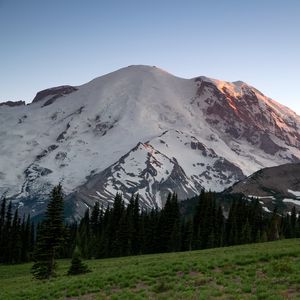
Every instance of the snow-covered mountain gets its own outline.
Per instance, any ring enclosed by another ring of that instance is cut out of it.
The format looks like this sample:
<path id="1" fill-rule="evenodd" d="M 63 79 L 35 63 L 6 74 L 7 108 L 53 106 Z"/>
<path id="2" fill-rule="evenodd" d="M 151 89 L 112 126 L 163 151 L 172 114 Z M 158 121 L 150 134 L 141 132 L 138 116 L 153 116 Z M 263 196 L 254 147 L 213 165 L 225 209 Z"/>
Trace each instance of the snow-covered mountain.
<path id="1" fill-rule="evenodd" d="M 29 106 L 19 101 L 19 105 L 6 104 L 0 105 L 0 195 L 4 193 L 25 210 L 38 215 L 44 208 L 48 193 L 53 185 L 61 181 L 69 203 L 79 214 L 96 200 L 108 203 L 117 191 L 122 191 L 127 200 L 133 192 L 139 192 L 144 206 L 162 206 L 166 194 L 171 190 L 177 192 L 181 199 L 195 195 L 201 187 L 220 191 L 241 179 L 262 168 L 300 160 L 300 117 L 287 108 L 265 96 L 254 88 L 242 82 L 226 82 L 203 77 L 184 79 L 176 77 L 156 67 L 144 66 L 129 66 L 76 87 L 62 86 L 40 91 Z"/>

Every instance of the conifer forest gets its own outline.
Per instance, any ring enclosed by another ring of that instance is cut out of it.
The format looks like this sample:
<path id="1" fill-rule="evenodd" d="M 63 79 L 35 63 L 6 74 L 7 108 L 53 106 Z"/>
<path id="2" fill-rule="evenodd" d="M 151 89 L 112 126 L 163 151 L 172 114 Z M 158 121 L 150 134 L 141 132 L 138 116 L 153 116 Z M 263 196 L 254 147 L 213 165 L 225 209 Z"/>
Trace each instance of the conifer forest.
<path id="1" fill-rule="evenodd" d="M 291 213 L 284 216 L 278 213 L 276 208 L 272 213 L 266 213 L 262 208 L 258 200 L 247 201 L 240 195 L 236 196 L 232 201 L 226 214 L 213 192 L 202 191 L 196 200 L 197 204 L 192 214 L 186 215 L 182 213 L 176 194 L 169 194 L 162 210 L 154 209 L 149 211 L 141 209 L 138 195 L 133 195 L 128 205 L 125 205 L 121 195 L 117 194 L 114 199 L 113 206 L 103 209 L 97 201 L 92 209 L 87 209 L 85 214 L 79 222 L 65 223 L 63 215 L 63 199 L 61 186 L 57 186 L 52 191 L 44 220 L 36 224 L 32 222 L 30 216 L 19 216 L 17 209 L 13 211 L 12 203 L 3 198 L 1 202 L 0 215 L 0 263 L 13 264 L 34 261 L 33 274 L 39 278 L 39 263 L 50 260 L 54 270 L 55 258 L 71 258 L 75 249 L 80 252 L 80 256 L 86 259 L 116 257 L 145 254 L 196 250 L 217 247 L 277 240 L 278 239 L 300 237 L 300 219 L 294 207 Z"/>

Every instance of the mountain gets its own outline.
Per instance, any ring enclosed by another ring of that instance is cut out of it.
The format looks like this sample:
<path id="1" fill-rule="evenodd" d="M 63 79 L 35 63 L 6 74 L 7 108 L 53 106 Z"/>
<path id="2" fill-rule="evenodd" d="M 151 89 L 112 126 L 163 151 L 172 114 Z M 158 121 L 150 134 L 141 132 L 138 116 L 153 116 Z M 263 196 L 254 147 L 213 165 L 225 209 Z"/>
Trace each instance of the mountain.
<path id="1" fill-rule="evenodd" d="M 220 190 L 223 186 L 227 186 L 244 177 L 243 173 L 240 168 L 228 161 L 223 157 L 218 156 L 213 149 L 208 148 L 194 137 L 177 130 L 171 130 L 165 132 L 158 137 L 144 143 L 140 143 L 126 154 L 119 159 L 116 163 L 103 171 L 91 177 L 73 196 L 80 202 L 85 203 L 91 206 L 96 199 L 105 205 L 105 202 L 112 199 L 117 191 L 130 195 L 137 191 L 144 201 L 144 205 L 148 208 L 157 206 L 162 207 L 170 191 L 175 191 L 178 195 L 179 199 L 184 199 L 191 195 L 197 195 L 203 186 L 207 189 Z"/>
<path id="2" fill-rule="evenodd" d="M 231 83 L 202 76 L 190 79 L 178 78 L 156 67 L 144 66 L 129 66 L 76 87 L 65 85 L 40 91 L 28 106 L 21 102 L 14 105 L 5 103 L 0 106 L 0 194 L 6 194 L 22 211 L 37 215 L 44 211 L 50 189 L 58 182 L 62 183 L 69 207 L 75 215 L 81 215 L 85 209 L 98 200 L 107 205 L 117 191 L 122 191 L 127 201 L 133 192 L 140 192 L 143 207 L 163 206 L 166 193 L 176 190 L 181 200 L 194 195 L 202 188 L 220 191 L 262 168 L 300 161 L 300 117 L 292 111 L 264 95 L 254 88 L 240 81 Z"/>
<path id="3" fill-rule="evenodd" d="M 291 211 L 292 207 L 296 206 L 299 210 L 300 206 L 300 163 L 296 163 L 294 164 L 288 164 L 262 169 L 256 172 L 244 180 L 238 182 L 224 192 L 227 193 L 242 193 L 250 198 L 258 198 L 266 211 L 272 211 L 276 206 L 286 211 Z"/>

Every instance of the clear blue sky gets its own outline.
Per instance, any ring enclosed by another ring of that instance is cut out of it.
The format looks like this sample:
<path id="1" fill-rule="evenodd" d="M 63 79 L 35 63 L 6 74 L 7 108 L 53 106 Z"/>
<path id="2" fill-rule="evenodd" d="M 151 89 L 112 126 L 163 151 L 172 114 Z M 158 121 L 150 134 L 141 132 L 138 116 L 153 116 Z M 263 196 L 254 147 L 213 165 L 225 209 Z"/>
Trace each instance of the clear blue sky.
<path id="1" fill-rule="evenodd" d="M 202 75 L 229 81 L 242 80 L 254 86 L 270 97 L 292 108 L 300 114 L 300 97 L 298 92 L 300 83 L 300 0 L 227 0 L 221 1 L 131 0 L 100 0 L 96 1 L 58 0 L 0 0 L 0 101 L 21 99 L 30 102 L 37 91 L 53 86 L 65 84 L 78 85 L 127 65 L 136 64 L 156 65 L 178 76 L 189 78 Z"/>

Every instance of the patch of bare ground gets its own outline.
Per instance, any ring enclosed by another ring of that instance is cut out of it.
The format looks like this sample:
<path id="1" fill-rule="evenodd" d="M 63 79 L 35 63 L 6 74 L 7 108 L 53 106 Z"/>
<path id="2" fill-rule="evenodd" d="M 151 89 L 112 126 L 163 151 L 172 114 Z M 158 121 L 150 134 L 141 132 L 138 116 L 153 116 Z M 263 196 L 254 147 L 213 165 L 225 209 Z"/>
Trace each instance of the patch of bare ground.
<path id="1" fill-rule="evenodd" d="M 202 276 L 203 274 L 201 272 L 195 271 L 190 271 L 189 274 L 189 276 L 194 277 Z"/>
<path id="2" fill-rule="evenodd" d="M 260 279 L 263 279 L 267 277 L 266 273 L 260 269 L 256 271 L 256 277 Z"/>
<path id="3" fill-rule="evenodd" d="M 291 288 L 287 289 L 288 290 L 282 292 L 281 295 L 282 295 L 284 299 L 299 299 L 300 295 L 300 288 Z"/>
<path id="4" fill-rule="evenodd" d="M 131 289 L 132 291 L 137 292 L 141 290 L 147 290 L 149 289 L 149 285 L 148 285 L 144 282 L 141 282 L 137 283 L 135 287 Z"/>
<path id="5" fill-rule="evenodd" d="M 222 273 L 222 269 L 218 267 L 216 267 L 211 271 L 214 273 Z"/>
<path id="6" fill-rule="evenodd" d="M 123 290 L 121 288 L 117 286 L 113 286 L 111 289 L 111 293 L 117 293 Z"/>
<path id="7" fill-rule="evenodd" d="M 241 277 L 240 276 L 236 276 L 233 281 L 234 281 L 234 283 L 238 284 L 236 285 L 241 285 Z"/>
<path id="8" fill-rule="evenodd" d="M 215 290 L 219 290 L 220 292 L 224 292 L 225 288 L 223 285 L 217 283 L 216 281 L 212 280 L 210 282 L 211 289 L 212 288 Z"/>
<path id="9" fill-rule="evenodd" d="M 108 299 L 105 296 L 100 293 L 89 293 L 84 295 L 73 297 L 66 297 L 65 300 L 94 300 L 101 296 L 101 300 L 102 299 Z M 103 296 L 105 297 L 102 298 L 102 296 Z"/>
<path id="10" fill-rule="evenodd" d="M 182 277 L 186 274 L 182 271 L 179 271 L 175 274 L 179 277 Z"/>

